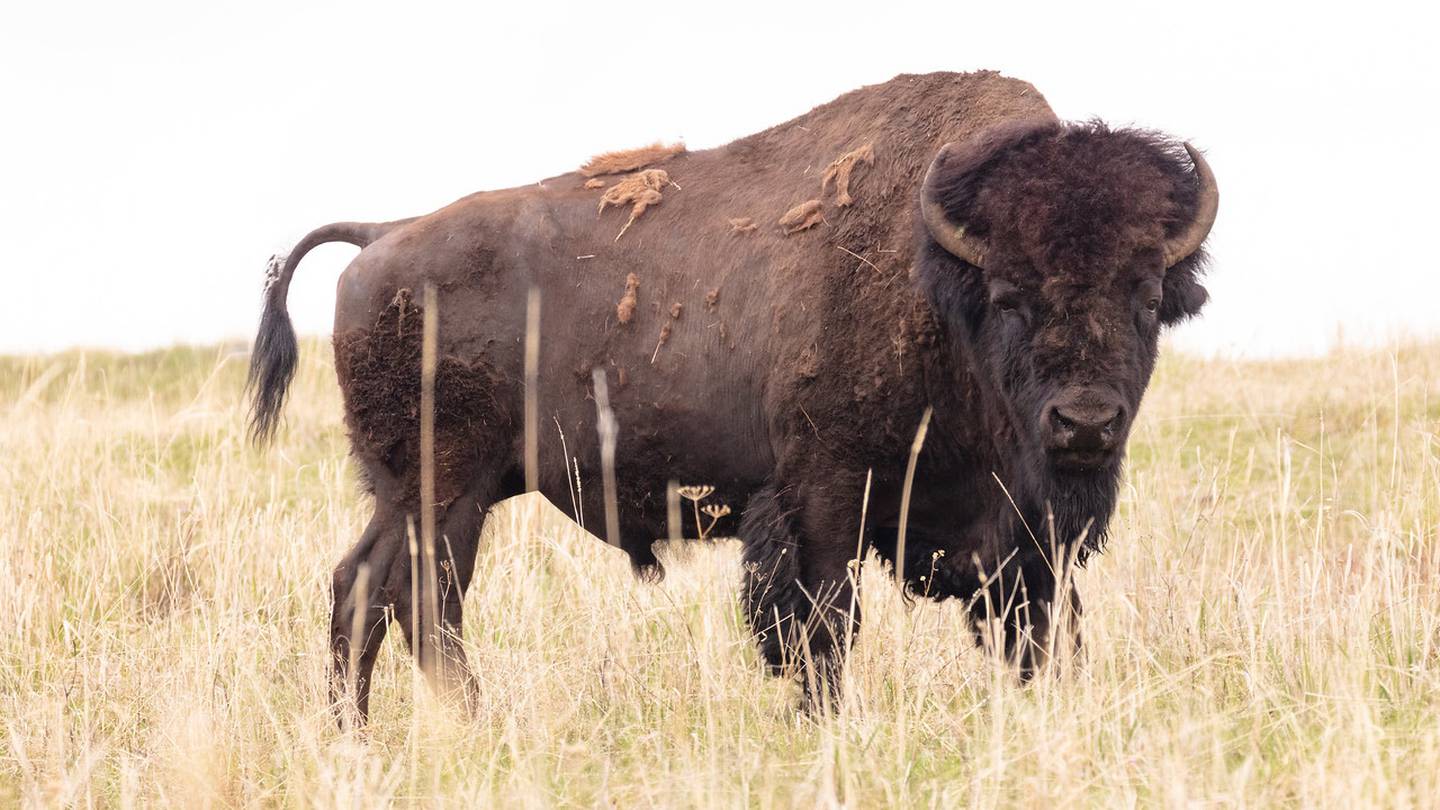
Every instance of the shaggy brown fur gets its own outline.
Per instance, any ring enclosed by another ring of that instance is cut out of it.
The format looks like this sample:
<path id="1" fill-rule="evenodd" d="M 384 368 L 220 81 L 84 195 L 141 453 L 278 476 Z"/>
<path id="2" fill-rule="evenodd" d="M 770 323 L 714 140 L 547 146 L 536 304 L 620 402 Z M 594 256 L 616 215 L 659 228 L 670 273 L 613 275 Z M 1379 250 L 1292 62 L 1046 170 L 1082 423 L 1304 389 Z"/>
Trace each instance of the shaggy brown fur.
<path id="1" fill-rule="evenodd" d="M 337 375 L 347 398 L 347 426 L 353 439 L 393 469 L 405 471 L 398 483 L 411 498 L 419 492 L 419 424 L 421 335 L 424 310 L 407 295 L 397 295 L 378 316 L 372 339 L 357 340 L 354 335 L 337 335 L 333 338 Z M 435 456 L 437 504 L 443 507 L 460 495 L 466 481 L 472 479 L 491 430 L 508 428 L 512 412 L 495 401 L 503 375 L 483 360 L 467 360 L 448 355 L 440 357 L 436 373 Z M 485 418 L 477 419 L 470 409 L 477 402 L 486 403 Z"/>
<path id="2" fill-rule="evenodd" d="M 822 178 L 822 198 L 834 184 L 835 190 L 835 204 L 840 207 L 849 207 L 854 201 L 850 193 L 850 184 L 853 173 L 857 167 L 874 165 L 874 152 L 873 145 L 868 143 L 843 155 L 828 166 Z"/>
<path id="3" fill-rule="evenodd" d="M 786 235 L 793 234 L 811 228 L 824 222 L 822 202 L 816 198 L 797 205 L 790 209 L 779 219 L 778 223 Z"/>
<path id="4" fill-rule="evenodd" d="M 599 189 L 605 187 L 605 181 L 597 177 L 590 179 L 585 182 L 583 187 L 587 189 Z"/>
<path id="5" fill-rule="evenodd" d="M 593 156 L 579 171 L 585 177 L 631 172 L 665 161 L 686 152 L 686 147 L 682 142 L 668 145 L 657 142 L 648 146 L 626 150 L 613 151 Z"/>
<path id="6" fill-rule="evenodd" d="M 709 151 L 676 153 L 665 166 L 687 186 L 646 214 L 647 228 L 618 243 L 579 174 L 469 197 L 411 222 L 327 225 L 301 242 L 269 289 L 253 362 L 257 426 L 273 426 L 296 357 L 284 297 L 295 263 L 314 244 L 342 239 L 365 247 L 339 281 L 335 331 L 337 361 L 355 456 L 373 483 L 377 511 L 369 529 L 335 572 L 332 629 L 335 684 L 357 683 L 363 710 L 375 653 L 392 614 L 404 628 L 411 617 L 405 516 L 415 514 L 419 312 L 399 291 L 438 286 L 437 487 L 451 502 L 440 523 L 458 579 L 443 618 L 456 636 L 483 515 L 492 504 L 523 489 L 526 300 L 538 286 L 549 316 L 542 320 L 537 401 L 565 430 L 540 434 L 538 487 L 549 501 L 569 510 L 576 471 L 586 484 L 577 507 L 592 517 L 606 512 L 592 369 L 627 378 L 609 391 L 618 432 L 614 458 L 621 547 L 648 577 L 660 574 L 650 541 L 668 534 L 665 492 L 671 479 L 712 484 L 717 501 L 735 507 L 714 534 L 738 533 L 745 545 L 745 612 L 771 665 L 812 663 L 811 700 L 836 684 L 850 618 L 850 568 L 868 484 L 864 544 L 905 569 L 905 586 L 934 598 L 965 598 L 981 631 L 993 606 L 1006 654 L 1028 673 L 1042 662 L 1065 555 L 1099 547 L 1115 498 L 1125 433 L 1150 374 L 1160 327 L 1196 313 L 1204 302 L 1199 253 L 1164 269 L 1158 242 L 1195 220 L 1197 183 L 1182 150 L 1161 136 L 1092 125 L 1061 125 L 1033 86 L 991 72 L 897 77 L 845 95 L 790 121 Z M 1047 450 L 1047 432 L 1079 429 L 1056 419 L 1056 403 L 1095 410 L 1102 401 L 1121 409 L 1108 425 L 1120 447 L 1076 459 Z M 942 249 L 919 215 L 920 186 L 932 164 L 945 214 L 986 240 L 990 261 L 974 267 Z M 934 410 L 909 503 L 906 551 L 899 554 L 898 523 L 911 442 L 926 408 Z M 350 591 L 359 564 L 394 586 L 357 606 Z M 739 239 L 716 222 L 728 212 L 749 212 L 755 222 L 783 223 Z M 663 301 L 715 309 L 725 288 L 724 319 L 673 317 Z M 666 173 L 600 205 L 635 205 L 668 181 Z M 828 209 L 818 199 L 805 166 L 833 166 Z M 1026 529 L 1053 525 L 1061 557 L 1053 557 Z M 349 672 L 350 629 L 357 620 L 374 629 L 357 640 L 359 672 Z M 461 646 L 441 639 L 459 680 L 470 683 Z M 824 219 L 826 239 L 786 238 Z M 656 306 L 637 306 L 640 277 Z"/>

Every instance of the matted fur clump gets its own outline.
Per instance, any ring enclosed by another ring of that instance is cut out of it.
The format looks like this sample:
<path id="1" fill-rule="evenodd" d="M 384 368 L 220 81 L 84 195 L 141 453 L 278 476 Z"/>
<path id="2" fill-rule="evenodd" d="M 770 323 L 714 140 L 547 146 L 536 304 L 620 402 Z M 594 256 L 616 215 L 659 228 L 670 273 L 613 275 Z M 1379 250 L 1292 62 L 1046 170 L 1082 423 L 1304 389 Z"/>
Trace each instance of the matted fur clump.
<path id="1" fill-rule="evenodd" d="M 833 185 L 835 189 L 835 204 L 840 207 L 849 207 L 854 201 L 850 193 L 850 184 L 853 174 L 858 167 L 874 165 L 874 151 L 873 144 L 867 143 L 835 159 L 826 169 L 822 177 L 822 196 L 826 194 Z"/>
<path id="2" fill-rule="evenodd" d="M 736 218 L 729 218 L 728 223 L 732 233 L 739 233 L 741 234 L 752 233 L 756 230 L 758 226 L 751 217 L 740 217 Z"/>
<path id="3" fill-rule="evenodd" d="M 824 222 L 822 201 L 818 199 L 812 199 L 801 203 L 793 207 L 782 216 L 778 223 L 787 236 L 813 227 Z"/>
<path id="4" fill-rule="evenodd" d="M 659 169 L 651 169 L 627 176 L 612 186 L 602 195 L 598 209 L 601 214 L 608 205 L 632 204 L 631 212 L 627 221 L 615 238 L 617 242 L 635 221 L 640 217 L 649 206 L 662 202 L 661 188 L 671 182 L 668 173 Z"/>
<path id="5" fill-rule="evenodd" d="M 633 317 L 638 301 L 638 291 L 640 284 L 637 274 L 629 273 L 626 279 L 624 292 L 616 308 L 616 313 L 619 323 L 626 324 L 630 322 Z"/>
<path id="6" fill-rule="evenodd" d="M 667 145 L 657 141 L 651 145 L 632 149 L 607 152 L 594 156 L 580 168 L 580 173 L 587 177 L 630 172 L 662 162 L 687 151 L 686 146 L 679 142 Z"/>

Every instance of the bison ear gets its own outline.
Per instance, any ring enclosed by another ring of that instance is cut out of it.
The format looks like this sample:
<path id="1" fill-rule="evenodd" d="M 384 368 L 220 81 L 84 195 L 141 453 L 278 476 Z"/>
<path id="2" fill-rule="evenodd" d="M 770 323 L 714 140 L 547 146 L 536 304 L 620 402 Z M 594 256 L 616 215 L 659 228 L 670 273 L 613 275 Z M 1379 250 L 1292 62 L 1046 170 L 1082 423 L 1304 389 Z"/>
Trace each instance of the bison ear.
<path id="1" fill-rule="evenodd" d="M 1163 284 L 1163 295 L 1160 316 L 1162 323 L 1173 324 L 1198 314 L 1208 299 L 1208 293 L 1198 280 L 1206 260 L 1202 247 L 1215 221 L 1218 210 L 1219 194 L 1215 176 L 1201 153 L 1187 142 L 1183 147 L 1192 164 L 1193 173 L 1189 173 L 1181 187 L 1188 208 L 1192 210 L 1189 221 L 1165 242 L 1163 249 L 1163 260 L 1167 269 Z"/>
<path id="2" fill-rule="evenodd" d="M 1167 326 L 1181 322 L 1198 314 L 1209 299 L 1208 291 L 1198 280 L 1207 259 L 1201 249 L 1167 270 L 1162 285 L 1163 293 L 1159 316 L 1161 323 Z"/>
<path id="3" fill-rule="evenodd" d="M 982 318 L 988 297 L 982 269 L 964 262 L 936 243 L 932 242 L 919 252 L 913 274 L 914 279 L 944 323 L 951 328 L 962 327 L 968 332 L 973 332 Z"/>

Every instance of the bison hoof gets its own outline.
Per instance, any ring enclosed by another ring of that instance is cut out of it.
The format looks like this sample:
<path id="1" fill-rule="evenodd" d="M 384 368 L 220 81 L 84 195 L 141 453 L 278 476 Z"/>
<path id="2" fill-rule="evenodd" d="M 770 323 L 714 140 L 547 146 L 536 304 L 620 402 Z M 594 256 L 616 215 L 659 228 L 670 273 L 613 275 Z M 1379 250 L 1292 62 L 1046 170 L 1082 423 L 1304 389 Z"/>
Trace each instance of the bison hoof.
<path id="1" fill-rule="evenodd" d="M 665 570 L 661 562 L 657 562 L 634 565 L 633 570 L 635 575 L 639 580 L 648 584 L 657 584 L 663 581 L 665 577 Z"/>

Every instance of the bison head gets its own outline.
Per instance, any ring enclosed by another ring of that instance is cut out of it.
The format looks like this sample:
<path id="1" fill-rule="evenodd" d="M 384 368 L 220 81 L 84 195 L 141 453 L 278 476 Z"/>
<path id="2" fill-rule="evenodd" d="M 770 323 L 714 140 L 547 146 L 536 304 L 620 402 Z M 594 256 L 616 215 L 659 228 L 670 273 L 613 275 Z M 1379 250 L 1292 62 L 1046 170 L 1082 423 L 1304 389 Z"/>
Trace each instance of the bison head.
<path id="1" fill-rule="evenodd" d="M 1160 328 L 1198 313 L 1208 295 L 1197 279 L 1204 258 L 1200 248 L 1215 218 L 1219 195 L 1210 170 L 1196 150 L 1149 132 L 1049 121 L 1013 124 L 966 142 L 947 143 L 933 160 L 923 184 L 921 206 L 928 248 L 920 265 L 920 281 L 966 351 L 970 366 L 990 381 L 1026 455 L 1046 480 L 1096 476 L 1113 480 L 1122 458 L 1125 440 L 1153 368 Z"/>

